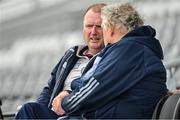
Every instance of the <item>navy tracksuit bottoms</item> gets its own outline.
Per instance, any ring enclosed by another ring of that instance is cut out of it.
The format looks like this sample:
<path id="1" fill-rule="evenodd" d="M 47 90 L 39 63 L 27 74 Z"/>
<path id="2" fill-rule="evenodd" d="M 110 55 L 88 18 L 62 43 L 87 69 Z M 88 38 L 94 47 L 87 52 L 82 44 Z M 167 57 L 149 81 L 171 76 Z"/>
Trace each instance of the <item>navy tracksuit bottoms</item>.
<path id="1" fill-rule="evenodd" d="M 57 119 L 61 116 L 59 116 L 46 106 L 45 105 L 33 102 L 31 103 L 27 103 L 24 105 L 22 107 L 18 112 L 15 117 L 14 119 L 16 120 L 17 119 Z"/>

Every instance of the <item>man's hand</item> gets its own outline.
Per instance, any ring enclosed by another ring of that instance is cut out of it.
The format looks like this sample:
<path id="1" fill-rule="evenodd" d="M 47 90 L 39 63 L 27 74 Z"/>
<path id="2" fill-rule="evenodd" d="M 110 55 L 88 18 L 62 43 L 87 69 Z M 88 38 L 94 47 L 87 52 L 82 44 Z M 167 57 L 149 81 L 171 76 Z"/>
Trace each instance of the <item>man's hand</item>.
<path id="1" fill-rule="evenodd" d="M 180 93 L 180 89 L 176 89 L 178 90 L 173 91 L 173 95 L 174 94 Z"/>
<path id="2" fill-rule="evenodd" d="M 54 98 L 52 104 L 52 110 L 58 115 L 64 115 L 65 113 L 65 112 L 62 107 L 61 105 L 63 98 L 69 95 L 70 94 L 66 91 L 63 91 L 59 93 L 59 95 Z"/>

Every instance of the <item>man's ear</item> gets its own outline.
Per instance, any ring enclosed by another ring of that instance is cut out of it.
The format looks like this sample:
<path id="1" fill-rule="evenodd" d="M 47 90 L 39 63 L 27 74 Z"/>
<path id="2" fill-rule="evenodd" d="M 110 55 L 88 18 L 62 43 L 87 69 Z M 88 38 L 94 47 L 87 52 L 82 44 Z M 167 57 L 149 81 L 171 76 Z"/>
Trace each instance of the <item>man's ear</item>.
<path id="1" fill-rule="evenodd" d="M 109 23 L 109 27 L 110 29 L 109 30 L 111 37 L 114 35 L 114 31 L 115 29 L 113 25 L 111 24 L 113 23 Z"/>

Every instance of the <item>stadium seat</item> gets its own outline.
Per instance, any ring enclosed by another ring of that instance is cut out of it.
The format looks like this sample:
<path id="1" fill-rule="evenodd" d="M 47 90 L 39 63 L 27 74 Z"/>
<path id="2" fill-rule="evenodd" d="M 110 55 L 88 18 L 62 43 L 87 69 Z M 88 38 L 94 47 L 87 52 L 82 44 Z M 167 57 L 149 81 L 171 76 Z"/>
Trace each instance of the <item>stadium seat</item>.
<path id="1" fill-rule="evenodd" d="M 0 99 L 0 120 L 4 119 L 3 118 L 3 115 L 1 109 L 1 107 L 2 103 Z"/>
<path id="2" fill-rule="evenodd" d="M 161 111 L 162 107 L 169 96 L 167 95 L 165 96 L 163 96 L 157 104 L 153 113 L 152 119 L 153 118 L 154 119 L 158 119 Z"/>
<path id="3" fill-rule="evenodd" d="M 161 99 L 156 106 L 155 110 L 154 111 L 152 119 L 180 119 L 180 93 L 177 93 L 177 94 L 170 96 L 165 96 L 162 98 Z"/>

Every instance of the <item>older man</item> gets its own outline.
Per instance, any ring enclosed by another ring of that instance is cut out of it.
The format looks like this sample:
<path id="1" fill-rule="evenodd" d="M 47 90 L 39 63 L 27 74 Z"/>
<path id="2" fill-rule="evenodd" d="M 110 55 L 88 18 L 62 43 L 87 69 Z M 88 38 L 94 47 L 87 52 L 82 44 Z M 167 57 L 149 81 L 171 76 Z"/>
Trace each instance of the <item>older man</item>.
<path id="1" fill-rule="evenodd" d="M 116 4 L 103 7 L 102 12 L 102 17 L 103 21 L 102 24 L 103 30 L 104 40 L 106 47 L 99 53 L 97 57 L 90 61 L 89 65 L 86 67 L 84 72 L 81 78 L 74 80 L 71 84 L 72 92 L 62 100 L 62 105 L 61 110 L 66 112 L 61 112 L 60 114 L 65 114 L 69 116 L 82 116 L 88 119 L 147 119 L 151 118 L 154 109 L 156 104 L 160 99 L 163 96 L 167 93 L 166 80 L 166 72 L 163 64 L 161 60 L 163 59 L 163 54 L 161 46 L 159 42 L 155 37 L 155 31 L 152 27 L 143 25 L 143 21 L 138 13 L 131 4 Z"/>
<path id="2" fill-rule="evenodd" d="M 72 81 L 75 79 L 80 77 L 85 67 L 88 63 L 91 58 L 97 54 L 104 46 L 103 38 L 103 34 L 101 26 L 102 19 L 101 18 L 101 8 L 105 6 L 105 4 L 101 3 L 100 4 L 96 4 L 92 5 L 88 8 L 84 14 L 83 31 L 85 41 L 87 44 L 87 46 L 76 46 L 68 50 L 53 70 L 51 74 L 51 77 L 48 83 L 48 85 L 44 88 L 39 97 L 37 101 L 37 102 L 32 103 L 28 103 L 22 106 L 22 107 L 19 111 L 15 117 L 15 119 L 56 119 L 60 116 L 64 115 L 64 111 L 58 108 L 62 107 L 61 106 L 61 102 L 65 96 L 69 95 L 69 94 L 72 90 L 70 86 Z"/>

